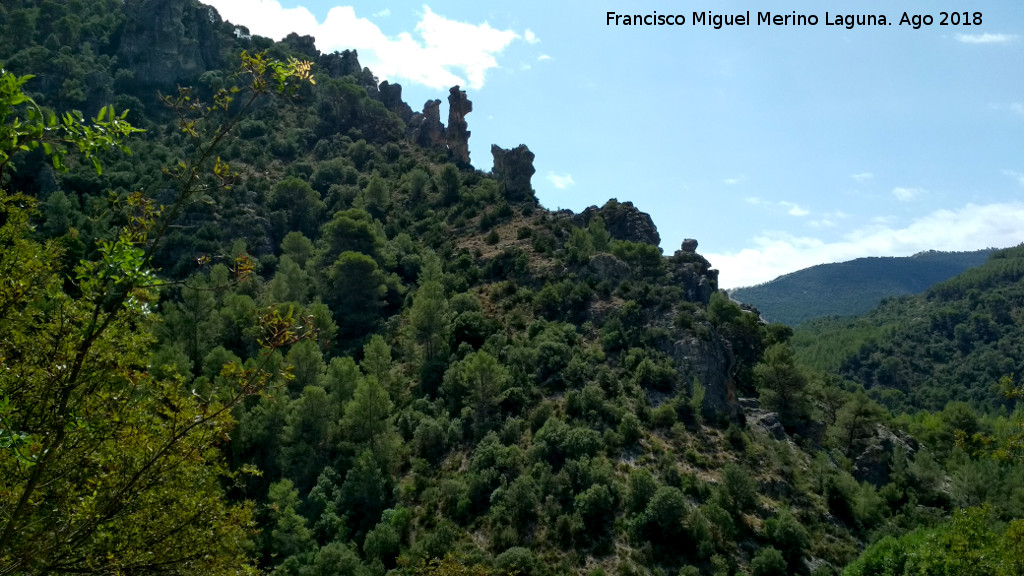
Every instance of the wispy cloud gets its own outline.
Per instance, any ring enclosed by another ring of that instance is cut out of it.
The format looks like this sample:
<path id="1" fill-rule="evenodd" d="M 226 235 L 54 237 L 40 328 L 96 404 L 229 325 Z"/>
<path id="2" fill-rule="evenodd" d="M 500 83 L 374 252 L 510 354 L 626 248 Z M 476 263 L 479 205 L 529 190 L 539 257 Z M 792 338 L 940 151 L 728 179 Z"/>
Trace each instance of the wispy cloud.
<path id="1" fill-rule="evenodd" d="M 1012 202 L 984 205 L 969 204 L 954 210 L 939 210 L 915 220 L 905 227 L 898 227 L 888 218 L 879 219 L 872 225 L 853 230 L 837 241 L 826 241 L 819 238 L 781 233 L 765 233 L 753 239 L 753 247 L 736 252 L 720 254 L 704 253 L 712 264 L 720 270 L 720 285 L 727 288 L 759 284 L 773 279 L 781 275 L 821 263 L 845 261 L 860 257 L 909 255 L 925 250 L 966 250 L 1017 245 L 1024 240 L 1024 203 Z"/>
<path id="2" fill-rule="evenodd" d="M 1024 173 L 1017 172 L 1012 170 L 1003 170 L 1002 173 L 1007 176 L 1011 177 L 1017 180 L 1018 183 L 1022 186 L 1024 186 Z"/>
<path id="3" fill-rule="evenodd" d="M 546 54 L 542 54 L 538 57 L 538 61 L 552 60 L 553 59 L 550 55 Z"/>
<path id="4" fill-rule="evenodd" d="M 1024 103 L 1019 102 L 1015 102 L 1010 105 L 1010 110 L 1014 113 L 1020 115 L 1024 115 Z"/>
<path id="5" fill-rule="evenodd" d="M 524 33 L 523 38 L 528 44 L 536 44 L 540 42 L 540 40 L 532 30 L 526 29 Z"/>
<path id="6" fill-rule="evenodd" d="M 894 187 L 892 191 L 893 196 L 898 200 L 902 202 L 909 202 L 924 194 L 925 190 L 918 188 L 912 188 Z"/>
<path id="7" fill-rule="evenodd" d="M 387 8 L 384 9 L 374 13 L 373 14 L 374 17 L 381 18 L 387 17 L 391 15 L 391 10 Z"/>
<path id="8" fill-rule="evenodd" d="M 524 38 L 512 30 L 496 29 L 487 23 L 475 24 L 452 20 L 435 13 L 426 4 L 413 33 L 404 32 L 394 37 L 387 36 L 369 19 L 357 16 L 353 6 L 335 6 L 321 23 L 306 7 L 283 8 L 277 0 L 206 0 L 227 20 L 247 27 L 250 32 L 279 40 L 291 32 L 315 36 L 318 49 L 324 52 L 353 48 L 358 50 L 361 64 L 368 66 L 382 78 L 412 82 L 439 89 L 459 84 L 477 90 L 484 86 L 487 72 L 499 66 L 497 58 L 511 42 Z M 391 13 L 384 10 L 373 15 L 379 18 Z"/>
<path id="9" fill-rule="evenodd" d="M 810 214 L 810 211 L 802 207 L 795 203 L 783 201 L 779 202 L 782 207 L 787 209 L 788 214 L 798 217 L 802 217 Z"/>
<path id="10" fill-rule="evenodd" d="M 558 175 L 552 172 L 548 172 L 547 178 L 556 188 L 563 190 L 575 185 L 575 182 L 570 174 Z"/>
<path id="11" fill-rule="evenodd" d="M 746 177 L 742 174 L 735 177 L 725 178 L 722 182 L 727 185 L 736 185 L 741 183 L 745 181 Z"/>
<path id="12" fill-rule="evenodd" d="M 1002 44 L 1009 43 L 1015 40 L 1018 36 L 1009 34 L 1001 34 L 984 33 L 980 34 L 959 34 L 955 35 L 955 39 L 961 43 L 972 44 Z"/>
<path id="13" fill-rule="evenodd" d="M 850 177 L 856 181 L 861 183 L 872 180 L 874 178 L 874 174 L 870 172 L 861 172 L 863 173 L 853 174 Z"/>

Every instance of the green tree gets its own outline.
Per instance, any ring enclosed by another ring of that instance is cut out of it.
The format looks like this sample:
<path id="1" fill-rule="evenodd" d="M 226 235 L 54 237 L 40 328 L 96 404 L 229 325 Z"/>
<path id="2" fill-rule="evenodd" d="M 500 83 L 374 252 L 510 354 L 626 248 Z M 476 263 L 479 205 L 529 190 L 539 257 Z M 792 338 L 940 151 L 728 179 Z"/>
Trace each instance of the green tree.
<path id="1" fill-rule="evenodd" d="M 252 512 L 247 506 L 227 503 L 220 481 L 230 475 L 217 448 L 232 424 L 231 409 L 261 388 L 267 377 L 261 370 L 229 365 L 220 372 L 229 386 L 214 397 L 199 398 L 174 378 L 155 378 L 148 370 L 152 332 L 155 277 L 149 264 L 172 222 L 199 191 L 198 179 L 208 168 L 225 177 L 228 170 L 211 153 L 233 127 L 237 116 L 277 82 L 281 87 L 309 70 L 297 62 L 288 65 L 243 54 L 243 71 L 253 76 L 249 99 L 218 122 L 216 115 L 226 111 L 233 98 L 224 91 L 211 106 L 171 99 L 183 116 L 182 129 L 198 141 L 194 155 L 170 173 L 178 185 L 174 203 L 162 210 L 140 194 L 128 195 L 117 208 L 126 224 L 99 241 L 94 259 L 83 261 L 74 269 L 74 294 L 65 292 L 59 247 L 29 239 L 31 199 L 0 190 L 0 356 L 5 369 L 0 372 L 0 574 L 199 572 L 221 574 L 249 571 L 243 547 Z M 135 130 L 109 107 L 88 123 L 76 112 L 57 117 L 43 111 L 20 91 L 26 79 L 0 71 L 0 182 L 18 151 L 40 149 L 59 169 L 69 148 L 74 148 L 99 169 L 98 151 L 112 147 L 124 148 L 123 138 Z M 286 318 L 265 316 L 265 342 L 271 350 L 292 342 L 296 336 Z"/>
<path id="2" fill-rule="evenodd" d="M 763 405 L 768 409 L 777 411 L 784 424 L 790 425 L 806 418 L 809 413 L 807 393 L 808 380 L 801 370 L 796 366 L 792 349 L 788 344 L 774 344 L 765 351 L 762 362 L 754 367 L 754 378 Z"/>

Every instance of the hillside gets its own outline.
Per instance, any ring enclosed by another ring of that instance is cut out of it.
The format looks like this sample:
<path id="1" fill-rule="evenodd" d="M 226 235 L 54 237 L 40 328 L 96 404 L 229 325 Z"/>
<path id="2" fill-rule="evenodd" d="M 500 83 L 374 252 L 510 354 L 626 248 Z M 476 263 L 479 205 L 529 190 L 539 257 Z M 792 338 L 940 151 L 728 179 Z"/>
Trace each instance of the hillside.
<path id="1" fill-rule="evenodd" d="M 447 91 L 451 114 L 442 124 L 435 99 L 416 112 L 401 99 L 401 86 L 377 80 L 352 51 L 322 55 L 309 37 L 292 35 L 279 42 L 249 35 L 194 0 L 15 1 L 0 6 L 0 128 L 0 240 L 0 574 L 232 574 L 401 576 L 414 574 L 629 575 L 836 574 L 876 539 L 943 525 L 960 506 L 987 507 L 993 525 L 1024 515 L 1017 461 L 957 452 L 951 441 L 967 418 L 933 417 L 920 440 L 856 384 L 803 370 L 795 360 L 788 327 L 765 323 L 718 291 L 717 273 L 690 241 L 666 256 L 650 216 L 626 200 L 610 199 L 576 214 L 540 206 L 532 187 L 534 156 L 527 146 L 492 147 L 493 171 L 476 170 L 468 155 L 470 94 L 456 86 Z M 1005 420 L 978 425 L 998 443 L 1013 429 Z M 981 303 L 986 280 L 971 275 L 961 290 Z M 991 262 L 1018 262 L 1011 250 Z"/>
<path id="2" fill-rule="evenodd" d="M 920 407 L 939 410 L 950 400 L 969 402 L 979 408 L 990 409 L 1004 404 L 997 385 L 1002 377 L 1022 373 L 1024 358 L 1021 354 L 1024 335 L 1021 330 L 1020 317 L 1024 299 L 1024 246 L 992 252 L 987 262 L 930 288 L 921 295 L 888 300 L 861 318 L 824 318 L 806 323 L 796 330 L 794 338 L 799 357 L 817 369 L 833 370 L 874 390 L 892 408 Z"/>
<path id="3" fill-rule="evenodd" d="M 740 302 L 756 307 L 767 321 L 795 326 L 810 319 L 825 316 L 857 316 L 865 313 L 886 298 L 921 293 L 933 284 L 950 278 L 986 260 L 992 250 L 981 250 L 972 252 L 922 252 L 909 257 L 881 257 L 861 258 L 842 263 L 822 264 L 785 275 L 758 286 L 729 289 L 730 296 Z"/>

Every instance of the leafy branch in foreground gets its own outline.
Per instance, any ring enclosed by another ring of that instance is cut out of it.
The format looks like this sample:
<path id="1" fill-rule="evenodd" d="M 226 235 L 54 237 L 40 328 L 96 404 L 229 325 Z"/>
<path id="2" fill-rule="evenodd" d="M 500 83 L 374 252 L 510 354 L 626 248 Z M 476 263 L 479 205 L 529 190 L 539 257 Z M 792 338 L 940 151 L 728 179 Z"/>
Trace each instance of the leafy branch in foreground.
<path id="1" fill-rule="evenodd" d="M 228 504 L 220 482 L 232 476 L 218 451 L 233 424 L 231 409 L 247 397 L 260 392 L 273 376 L 267 371 L 273 352 L 304 337 L 289 318 L 272 311 L 263 318 L 262 358 L 254 367 L 225 366 L 223 387 L 208 399 L 189 391 L 181 377 L 157 378 L 150 374 L 155 276 L 149 264 L 170 223 L 201 188 L 199 183 L 217 145 L 238 122 L 237 114 L 215 125 L 212 137 L 199 137 L 172 206 L 159 207 L 139 193 L 127 198 L 128 222 L 99 244 L 97 259 L 83 261 L 76 267 L 77 295 L 64 292 L 58 244 L 30 239 L 34 199 L 0 190 L 0 574 L 133 573 L 144 572 L 230 574 L 252 571 L 244 554 L 252 519 L 251 505 Z M 20 91 L 27 79 L 2 72 L 0 82 L 0 177 L 16 153 L 41 148 L 59 169 L 70 146 L 100 167 L 94 153 L 109 146 L 129 151 L 123 139 L 137 130 L 107 107 L 88 125 L 78 113 L 65 114 L 60 124 Z M 308 68 L 243 54 L 243 72 L 252 76 L 247 107 L 263 94 L 286 92 L 295 80 L 309 80 Z M 215 110 L 227 112 L 227 99 L 198 111 L 198 123 L 212 121 Z M 219 159 L 211 169 L 217 177 L 227 171 Z"/>

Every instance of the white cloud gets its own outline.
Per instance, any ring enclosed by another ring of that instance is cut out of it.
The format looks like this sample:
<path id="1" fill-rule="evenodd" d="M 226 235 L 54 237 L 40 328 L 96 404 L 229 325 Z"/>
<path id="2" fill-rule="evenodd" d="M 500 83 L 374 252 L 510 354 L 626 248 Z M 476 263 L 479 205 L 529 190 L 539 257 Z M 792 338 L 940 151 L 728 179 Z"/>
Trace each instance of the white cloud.
<path id="1" fill-rule="evenodd" d="M 472 24 L 451 20 L 435 13 L 426 4 L 413 34 L 404 32 L 395 37 L 388 37 L 369 19 L 357 17 L 353 6 L 336 6 L 329 11 L 325 20 L 320 23 L 306 7 L 284 8 L 275 0 L 207 0 L 226 20 L 245 26 L 253 33 L 279 40 L 291 32 L 316 37 L 318 49 L 324 52 L 347 49 L 357 49 L 361 63 L 383 78 L 413 82 L 437 89 L 458 85 L 479 89 L 483 87 L 487 71 L 498 67 L 497 57 L 511 42 L 522 37 L 511 30 L 499 30 L 486 23 Z"/>
<path id="2" fill-rule="evenodd" d="M 892 191 L 893 196 L 898 200 L 902 202 L 909 202 L 922 195 L 926 192 L 922 189 L 918 188 L 912 188 L 894 187 Z"/>
<path id="3" fill-rule="evenodd" d="M 526 29 L 524 33 L 523 37 L 526 42 L 530 44 L 536 44 L 540 42 L 540 39 L 536 35 L 536 34 L 529 29 Z"/>
<path id="4" fill-rule="evenodd" d="M 783 207 L 787 209 L 788 214 L 798 217 L 802 217 L 810 214 L 809 210 L 801 207 L 798 204 L 790 202 L 782 201 L 778 203 Z"/>
<path id="5" fill-rule="evenodd" d="M 738 176 L 724 179 L 722 182 L 727 185 L 735 185 L 743 182 L 747 179 L 743 174 Z"/>
<path id="6" fill-rule="evenodd" d="M 1019 102 L 1015 102 L 1010 105 L 1010 110 L 1014 113 L 1020 115 L 1024 115 L 1024 103 Z"/>
<path id="7" fill-rule="evenodd" d="M 1003 44 L 1012 42 L 1017 38 L 1015 35 L 1007 34 L 998 34 L 985 33 L 981 34 L 956 34 L 955 39 L 961 43 L 974 44 Z"/>
<path id="8" fill-rule="evenodd" d="M 570 174 L 562 175 L 558 175 L 552 172 L 548 172 L 547 179 L 557 188 L 562 190 L 575 185 L 575 182 Z"/>
<path id="9" fill-rule="evenodd" d="M 939 210 L 918 219 L 903 227 L 893 227 L 890 219 L 880 219 L 877 224 L 852 231 L 837 241 L 826 241 L 818 238 L 779 233 L 766 233 L 752 239 L 754 246 L 734 253 L 704 254 L 720 272 L 720 286 L 727 288 L 753 285 L 769 281 L 781 275 L 822 263 L 847 261 L 856 258 L 872 256 L 904 256 L 931 249 L 953 251 L 1012 246 L 1024 242 L 1024 202 L 984 205 L 969 204 L 954 210 Z"/>
<path id="10" fill-rule="evenodd" d="M 387 17 L 391 15 L 391 10 L 387 8 L 372 14 L 375 17 L 380 18 Z"/>
<path id="11" fill-rule="evenodd" d="M 874 179 L 874 174 L 870 172 L 862 172 L 864 173 L 852 174 L 850 177 L 858 182 L 865 182 Z"/>
<path id="12" fill-rule="evenodd" d="M 538 57 L 538 61 L 552 60 L 551 56 L 547 54 L 542 54 Z"/>

